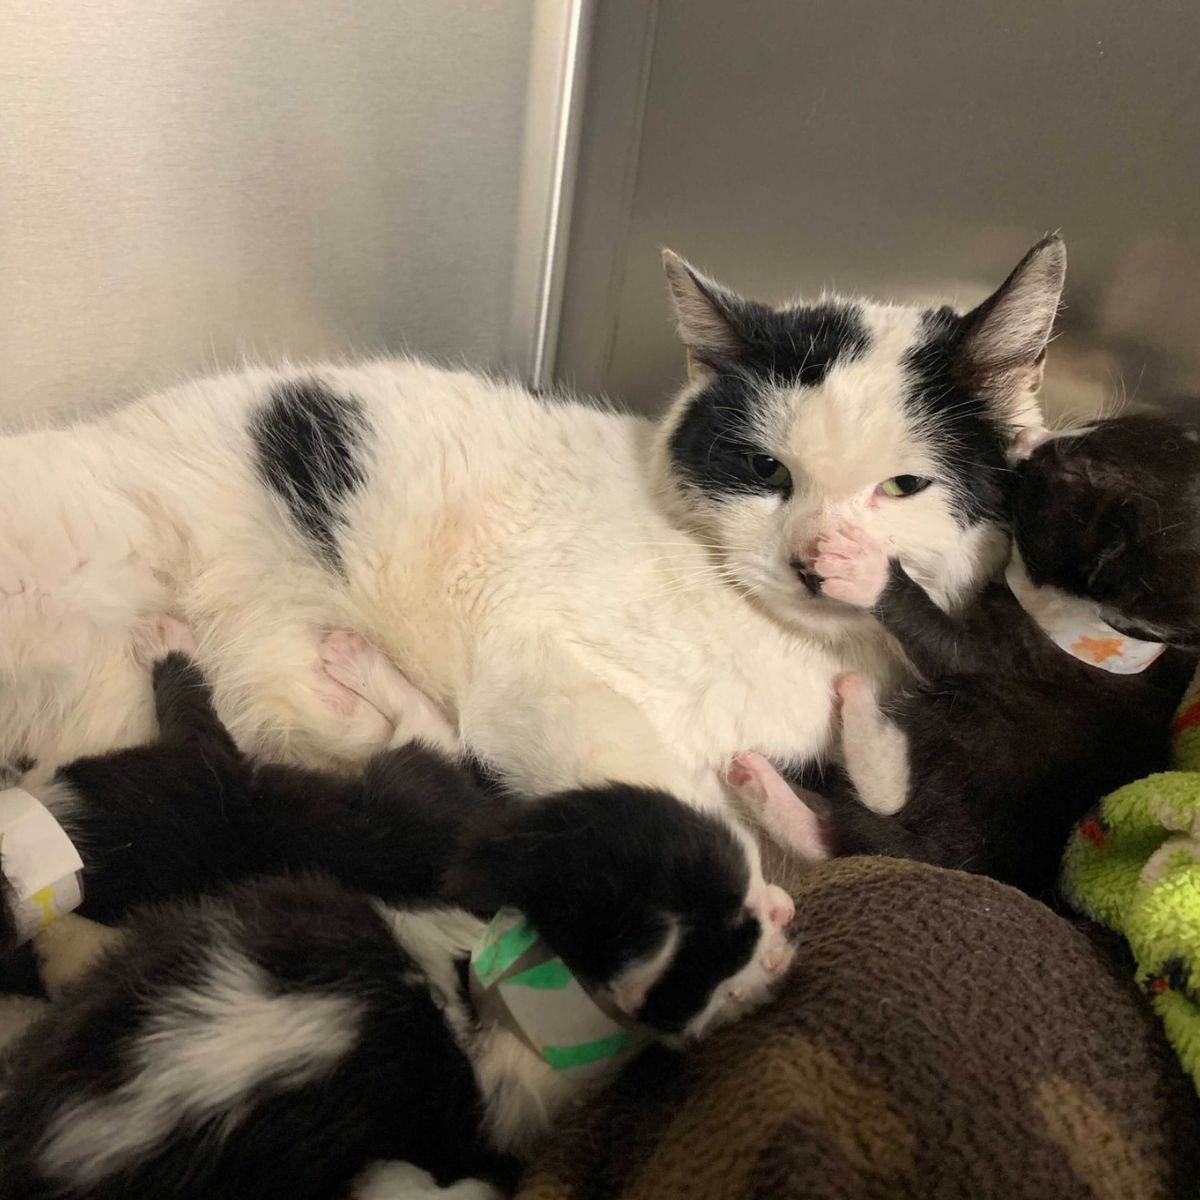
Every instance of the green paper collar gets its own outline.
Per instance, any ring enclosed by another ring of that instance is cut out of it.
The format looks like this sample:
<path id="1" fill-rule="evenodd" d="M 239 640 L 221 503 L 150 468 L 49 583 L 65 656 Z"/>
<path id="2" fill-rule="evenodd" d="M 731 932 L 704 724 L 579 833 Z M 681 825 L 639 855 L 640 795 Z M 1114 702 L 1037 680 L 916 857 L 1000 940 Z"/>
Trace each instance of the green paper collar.
<path id="1" fill-rule="evenodd" d="M 515 908 L 502 908 L 488 925 L 470 957 L 469 983 L 476 1010 L 481 1022 L 494 1021 L 508 1026 L 550 1067 L 578 1083 L 594 1083 L 605 1077 L 649 1041 L 652 1035 L 611 1005 L 592 995 Z"/>

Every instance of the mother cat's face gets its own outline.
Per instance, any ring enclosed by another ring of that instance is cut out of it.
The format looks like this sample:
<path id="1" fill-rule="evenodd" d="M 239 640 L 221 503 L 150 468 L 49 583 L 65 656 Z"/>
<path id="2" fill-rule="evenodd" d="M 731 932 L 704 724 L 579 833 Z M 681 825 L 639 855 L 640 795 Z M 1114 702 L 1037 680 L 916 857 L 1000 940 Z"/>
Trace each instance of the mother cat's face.
<path id="1" fill-rule="evenodd" d="M 970 314 L 833 299 L 774 308 L 736 297 L 668 253 L 665 260 L 681 334 L 688 351 L 690 381 L 663 422 L 659 445 L 664 484 L 675 515 L 712 544 L 726 575 L 788 622 L 818 629 L 863 621 L 861 611 L 821 596 L 813 562 L 819 538 L 851 525 L 862 528 L 901 559 L 913 575 L 947 605 L 970 593 L 996 566 L 1006 547 L 1003 529 L 1011 484 L 1004 453 L 1014 429 L 1040 423 L 1034 396 L 1063 281 L 1066 254 L 1059 238 L 1036 245 L 998 291 Z"/>

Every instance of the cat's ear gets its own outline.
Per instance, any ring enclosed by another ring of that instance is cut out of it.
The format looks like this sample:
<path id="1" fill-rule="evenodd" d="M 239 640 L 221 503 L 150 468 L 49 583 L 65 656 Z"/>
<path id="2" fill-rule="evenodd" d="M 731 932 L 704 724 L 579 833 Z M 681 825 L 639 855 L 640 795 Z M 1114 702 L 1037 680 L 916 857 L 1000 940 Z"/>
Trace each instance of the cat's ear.
<path id="1" fill-rule="evenodd" d="M 669 288 L 679 335 L 687 351 L 688 373 L 692 381 L 705 376 L 721 366 L 735 361 L 745 353 L 747 344 L 739 325 L 739 311 L 747 304 L 742 299 L 699 272 L 673 251 L 664 248 L 662 260 Z"/>
<path id="2" fill-rule="evenodd" d="M 1064 241 L 1056 234 L 1043 239 L 1029 251 L 997 291 L 962 319 L 967 330 L 959 352 L 959 370 L 964 379 L 990 399 L 1004 419 L 1021 422 L 1033 404 L 1032 397 L 1040 385 L 1045 357 L 1065 279 L 1066 253 Z"/>
<path id="3" fill-rule="evenodd" d="M 663 976 L 671 964 L 679 941 L 677 927 L 672 926 L 666 932 L 660 945 L 651 953 L 635 962 L 626 964 L 609 985 L 613 999 L 617 1007 L 628 1016 L 635 1017 L 644 1005 L 647 995 Z"/>

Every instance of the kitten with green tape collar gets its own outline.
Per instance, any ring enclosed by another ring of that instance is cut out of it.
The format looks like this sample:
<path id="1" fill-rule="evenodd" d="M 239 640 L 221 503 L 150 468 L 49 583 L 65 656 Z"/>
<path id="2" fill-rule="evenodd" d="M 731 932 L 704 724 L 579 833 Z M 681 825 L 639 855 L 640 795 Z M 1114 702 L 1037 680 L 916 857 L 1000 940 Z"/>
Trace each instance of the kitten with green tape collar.
<path id="1" fill-rule="evenodd" d="M 0 1196 L 5 1200 L 317 1199 L 335 1195 L 372 1163 L 405 1160 L 444 1184 L 464 1176 L 499 1178 L 564 1105 L 586 1095 L 649 1037 L 680 1044 L 766 1002 L 793 957 L 784 929 L 795 910 L 781 890 L 756 884 L 740 830 L 718 813 L 703 813 L 664 793 L 627 784 L 581 788 L 529 802 L 490 796 L 455 755 L 457 740 L 445 719 L 385 659 L 354 635 L 332 635 L 321 648 L 326 672 L 353 703 L 370 702 L 395 725 L 394 742 L 355 780 L 243 758 L 217 718 L 182 627 L 166 621 L 153 684 L 161 731 L 157 743 L 69 764 L 42 797 L 84 860 L 85 912 L 112 919 L 139 902 L 191 895 L 135 915 L 124 938 L 16 1045 L 0 1085 Z"/>
<path id="2" fill-rule="evenodd" d="M 922 678 L 882 697 L 858 675 L 839 679 L 842 761 L 823 775 L 793 771 L 756 753 L 740 754 L 728 770 L 731 783 L 762 812 L 775 833 L 813 860 L 835 853 L 884 853 L 984 873 L 1042 896 L 1052 888 L 1070 828 L 1106 793 L 1167 766 L 1169 724 L 1200 652 L 1200 431 L 1165 419 L 1131 415 L 1059 434 L 1030 428 L 1017 436 L 1012 450 L 1014 555 L 1004 581 L 996 581 L 956 613 L 942 612 L 890 549 L 854 528 L 822 538 L 812 565 L 822 594 L 842 604 L 869 610 L 896 639 Z M 798 798 L 784 776 L 794 783 L 821 795 Z"/>

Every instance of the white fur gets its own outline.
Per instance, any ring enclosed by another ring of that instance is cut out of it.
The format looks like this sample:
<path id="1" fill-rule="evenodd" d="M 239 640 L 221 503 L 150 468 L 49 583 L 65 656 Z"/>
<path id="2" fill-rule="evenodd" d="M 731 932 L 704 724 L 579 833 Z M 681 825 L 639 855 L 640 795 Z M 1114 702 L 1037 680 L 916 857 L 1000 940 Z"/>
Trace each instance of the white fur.
<path id="1" fill-rule="evenodd" d="M 346 691 L 349 704 L 344 711 L 349 715 L 359 699 L 369 703 L 393 725 L 390 745 L 397 749 L 417 739 L 448 754 L 460 750 L 460 742 L 452 725 L 427 696 L 409 682 L 388 658 L 354 631 L 334 631 L 323 640 L 318 651 L 325 674 Z"/>
<path id="2" fill-rule="evenodd" d="M 53 1001 L 60 999 L 65 990 L 82 978 L 109 949 L 123 941 L 125 935 L 123 930 L 99 923 L 70 912 L 56 920 L 36 935 L 33 945 L 38 964 L 38 976 L 49 999 Z"/>
<path id="3" fill-rule="evenodd" d="M 735 757 L 727 772 L 727 780 L 775 841 L 792 849 L 803 862 L 814 863 L 828 860 L 830 854 L 816 810 L 810 801 L 812 795 L 790 785 L 763 755 L 754 752 L 747 752 Z"/>
<path id="4" fill-rule="evenodd" d="M 783 975 L 791 965 L 794 957 L 794 948 L 782 931 L 769 918 L 762 900 L 755 902 L 751 896 L 750 903 L 759 915 L 760 935 L 756 948 L 744 967 L 735 975 L 723 981 L 714 991 L 704 1009 L 687 1024 L 683 1040 L 692 1040 L 706 1036 L 716 1029 L 737 1020 L 767 1003 Z"/>
<path id="5" fill-rule="evenodd" d="M 492 1185 L 479 1180 L 469 1179 L 460 1180 L 445 1188 L 440 1188 L 429 1173 L 409 1163 L 397 1162 L 380 1162 L 373 1165 L 356 1180 L 351 1189 L 349 1200 L 503 1200 L 503 1193 Z"/>
<path id="6" fill-rule="evenodd" d="M 658 948 L 643 959 L 627 966 L 613 983 L 612 994 L 616 1006 L 628 1015 L 634 1016 L 642 1006 L 650 989 L 661 977 L 677 951 L 680 938 L 680 929 L 676 920 L 670 917 L 665 936 Z"/>
<path id="7" fill-rule="evenodd" d="M 0 1054 L 33 1024 L 47 1013 L 49 1006 L 46 1001 L 33 997 L 14 995 L 0 996 Z"/>
<path id="8" fill-rule="evenodd" d="M 809 595 L 792 566 L 793 559 L 812 560 L 822 540 L 850 528 L 860 529 L 896 556 L 941 606 L 953 609 L 1002 563 L 1006 542 L 1000 531 L 986 524 L 960 528 L 946 487 L 937 481 L 940 455 L 947 451 L 936 430 L 920 427 L 901 403 L 909 384 L 902 358 L 920 336 L 917 309 L 863 303 L 860 310 L 871 344 L 861 356 L 835 361 L 820 385 L 765 386 L 756 424 L 760 450 L 788 467 L 794 483 L 794 494 L 784 502 L 772 495 L 706 502 L 674 487 L 664 471 L 660 481 L 703 534 L 719 544 L 728 575 L 752 589 L 779 621 L 815 637 L 845 644 L 856 636 L 869 637 L 877 627 L 867 614 Z M 896 499 L 876 493 L 880 483 L 902 473 L 931 478 L 936 482 L 916 495 Z M 659 436 L 664 447 L 695 389 L 689 389 L 676 403 Z"/>
<path id="9" fill-rule="evenodd" d="M 1008 461 L 1015 464 L 1029 458 L 1036 449 L 1045 443 L 1063 438 L 1080 437 L 1089 432 L 1094 426 L 1088 425 L 1055 430 L 1051 430 L 1041 426 L 1028 426 L 1019 430 L 1009 446 Z"/>
<path id="10" fill-rule="evenodd" d="M 451 1032 L 471 1062 L 485 1107 L 484 1122 L 492 1142 L 500 1150 L 519 1153 L 548 1131 L 558 1112 L 581 1097 L 578 1083 L 543 1061 L 511 1028 L 494 1022 L 477 1027 L 461 997 L 455 962 L 473 949 L 485 929 L 482 921 L 458 909 L 410 911 L 379 904 L 377 908 L 405 952 L 415 960 Z M 742 970 L 716 988 L 707 1006 L 685 1027 L 680 1041 L 695 1039 L 767 1002 L 794 954 L 781 925 L 795 913 L 790 899 L 778 889 L 763 886 L 752 879 L 746 902 L 759 919 L 761 933 L 754 953 Z M 633 965 L 614 983 L 613 998 L 620 1007 L 635 1016 L 655 982 L 667 971 L 681 941 L 678 924 L 671 922 L 658 949 L 644 961 Z"/>
<path id="11" fill-rule="evenodd" d="M 453 1036 L 471 1062 L 485 1107 L 484 1122 L 494 1146 L 505 1151 L 518 1151 L 545 1133 L 561 1108 L 579 1095 L 578 1086 L 541 1060 L 518 1035 L 497 1023 L 479 1028 L 461 998 L 455 960 L 471 952 L 484 932 L 484 923 L 459 909 L 409 911 L 380 904 L 376 906 L 404 951 L 416 961 Z"/>
<path id="12" fill-rule="evenodd" d="M 325 629 L 344 626 L 362 631 L 458 722 L 463 737 L 531 793 L 609 778 L 662 785 L 698 803 L 719 802 L 714 769 L 747 744 L 786 758 L 816 754 L 830 739 L 832 679 L 848 666 L 885 676 L 893 667 L 877 632 L 822 640 L 783 625 L 727 581 L 702 541 L 671 522 L 649 486 L 652 425 L 578 404 L 545 404 L 517 388 L 401 360 L 312 371 L 330 387 L 360 397 L 370 416 L 368 484 L 348 505 L 344 579 L 318 561 L 254 473 L 246 420 L 282 375 L 257 370 L 184 385 L 79 430 L 11 437 L 0 444 L 0 561 L 9 565 L 0 644 L 0 729 L 11 753 L 36 756 L 40 774 L 74 755 L 143 739 L 153 728 L 149 689 L 132 653 L 135 631 L 153 614 L 172 609 L 193 627 L 220 713 L 237 739 L 249 748 L 313 763 L 362 758 L 391 734 L 385 719 L 365 704 L 345 719 L 331 710 L 315 649 Z"/>
<path id="13" fill-rule="evenodd" d="M 108 1096 L 68 1101 L 50 1124 L 41 1153 L 42 1168 L 48 1177 L 76 1187 L 96 1184 L 153 1148 L 177 1126 L 181 1113 L 196 1124 L 223 1113 L 225 1122 L 238 1120 L 239 1097 L 268 1084 L 283 1090 L 317 1079 L 350 1051 L 358 1037 L 359 1005 L 347 997 L 273 994 L 260 968 L 235 949 L 218 950 L 201 977 L 203 983 L 180 987 L 174 996 L 164 998 L 136 1042 L 124 1051 L 132 1075 Z"/>
<path id="14" fill-rule="evenodd" d="M 838 690 L 842 703 L 842 755 L 845 768 L 863 804 L 873 811 L 883 815 L 893 815 L 903 808 L 908 799 L 910 776 L 907 738 L 900 729 L 885 716 L 872 689 L 861 677 L 851 675 L 838 682 Z"/>
<path id="15" fill-rule="evenodd" d="M 455 1037 L 462 1043 L 468 1041 L 472 1033 L 472 1020 L 459 995 L 459 980 L 454 964 L 456 959 L 469 954 L 481 938 L 485 928 L 484 922 L 461 909 L 451 908 L 414 911 L 377 903 L 376 908 L 405 954 L 415 961 L 428 985 L 436 1006 L 441 1010 Z"/>

